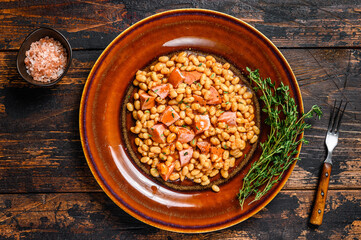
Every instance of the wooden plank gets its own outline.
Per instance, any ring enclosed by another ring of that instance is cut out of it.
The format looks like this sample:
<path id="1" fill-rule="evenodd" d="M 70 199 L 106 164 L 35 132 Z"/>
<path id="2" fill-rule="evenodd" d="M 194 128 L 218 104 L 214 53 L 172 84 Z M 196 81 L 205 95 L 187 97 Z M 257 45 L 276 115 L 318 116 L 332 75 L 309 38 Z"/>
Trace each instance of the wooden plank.
<path id="1" fill-rule="evenodd" d="M 60 0 L 44 1 L 30 1 L 22 2 L 1 0 L 0 19 L 2 23 L 0 27 L 0 49 L 18 49 L 23 40 L 35 28 L 42 26 L 52 27 L 61 31 L 70 41 L 73 48 L 90 49 L 103 49 L 120 33 L 133 24 L 146 17 L 163 11 L 180 8 L 201 8 L 214 10 L 226 13 L 248 22 L 262 32 L 279 47 L 350 47 L 361 46 L 361 21 L 359 16 L 361 9 L 361 4 L 357 1 L 301 1 L 293 0 L 277 1 L 273 0 L 261 1 L 257 0 L 251 1 L 230 0 L 226 1 L 181 1 L 177 0 L 165 1 L 136 1 L 128 0 L 120 2 L 113 0 L 81 1 L 74 0 L 65 2 Z"/>
<path id="2" fill-rule="evenodd" d="M 359 74 L 361 67 L 361 56 L 359 50 L 352 50 L 328 49 L 326 50 L 315 49 L 311 50 L 284 50 L 282 51 L 289 62 L 298 80 L 301 90 L 306 111 L 310 109 L 312 105 L 316 104 L 322 107 L 324 114 L 321 120 L 316 120 L 312 119 L 308 121 L 313 127 L 305 132 L 305 137 L 311 143 L 303 146 L 300 156 L 302 160 L 298 162 L 294 172 L 291 177 L 286 186 L 290 188 L 301 188 L 315 187 L 317 183 L 322 163 L 326 157 L 326 149 L 324 142 L 330 114 L 330 110 L 333 105 L 335 100 L 343 99 L 349 102 L 341 127 L 339 142 L 333 154 L 333 166 L 332 175 L 330 181 L 330 187 L 334 189 L 341 189 L 344 185 L 357 187 L 361 175 L 360 169 L 361 139 L 359 133 L 361 129 L 360 118 L 361 120 L 361 107 L 359 103 L 361 99 L 361 84 Z"/>
<path id="3" fill-rule="evenodd" d="M 188 239 L 190 235 L 176 233 L 160 230 L 149 226 L 133 218 L 118 207 L 103 193 L 77 193 L 75 194 L 10 194 L 0 195 L 0 239 L 7 239 L 134 239 L 147 239 L 151 240 L 162 239 Z M 193 234 L 191 239 L 250 239 L 357 239 L 361 233 L 361 191 L 346 191 L 330 190 L 325 212 L 323 225 L 316 229 L 308 225 L 314 191 L 283 191 L 268 205 L 256 215 L 246 221 L 224 230 L 205 234 Z"/>
<path id="4" fill-rule="evenodd" d="M 12 52 L 0 53 L 0 90 L 1 94 L 0 101 L 0 127 L 5 130 L 0 134 L 0 192 L 31 192 L 35 191 L 56 192 L 83 191 L 87 190 L 101 191 L 86 163 L 80 141 L 78 121 L 79 121 L 79 107 L 83 86 L 92 66 L 99 55 L 101 51 L 75 51 L 71 69 L 61 82 L 53 87 L 47 88 L 34 87 L 23 81 L 16 71 L 15 62 L 16 54 Z"/>
<path id="5" fill-rule="evenodd" d="M 75 51 L 73 63 L 66 77 L 56 86 L 49 88 L 41 88 L 33 87 L 21 80 L 16 71 L 15 65 L 16 53 L 12 52 L 0 52 L 0 59 L 0 126 L 2 130 L 0 137 L 0 193 L 41 192 L 68 192 L 101 191 L 88 168 L 82 152 L 78 130 L 78 115 L 80 99 L 83 86 L 92 65 L 99 55 L 101 51 Z M 339 144 L 335 150 L 333 157 L 334 163 L 330 184 L 330 189 L 359 189 L 361 180 L 360 165 L 361 148 L 360 131 L 361 107 L 360 103 L 361 89 L 359 75 L 361 67 L 361 51 L 342 49 L 335 50 L 323 49 L 283 49 L 283 53 L 290 63 L 300 84 L 306 111 L 315 103 L 324 108 L 324 117 L 320 120 L 311 119 L 307 121 L 312 124 L 313 128 L 306 131 L 305 136 L 311 143 L 302 147 L 301 158 L 284 189 L 315 189 L 321 165 L 326 155 L 324 141 L 329 115 L 328 107 L 333 104 L 334 100 L 343 96 L 349 100 L 348 108 L 342 125 Z"/>

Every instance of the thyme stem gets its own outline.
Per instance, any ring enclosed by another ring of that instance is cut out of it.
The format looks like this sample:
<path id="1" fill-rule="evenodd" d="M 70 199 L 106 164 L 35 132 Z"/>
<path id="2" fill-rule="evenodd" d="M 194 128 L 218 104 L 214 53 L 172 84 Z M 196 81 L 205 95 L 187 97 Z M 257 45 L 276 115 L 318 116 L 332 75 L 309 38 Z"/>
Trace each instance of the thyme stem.
<path id="1" fill-rule="evenodd" d="M 238 196 L 240 204 L 242 208 L 247 198 L 252 195 L 256 195 L 254 199 L 251 203 L 258 200 L 268 192 L 282 178 L 280 178 L 293 162 L 299 159 L 295 157 L 298 145 L 302 142 L 306 142 L 304 138 L 297 140 L 298 136 L 306 129 L 312 127 L 303 121 L 316 115 L 320 118 L 322 114 L 321 110 L 316 104 L 306 113 L 299 113 L 294 100 L 289 93 L 289 87 L 281 83 L 277 88 L 270 78 L 262 79 L 257 70 L 252 71 L 248 68 L 249 73 L 249 77 L 251 84 L 255 85 L 254 90 L 262 93 L 261 99 L 265 105 L 262 111 L 267 114 L 266 124 L 270 126 L 270 132 L 267 140 L 263 143 L 259 143 L 262 149 L 262 153 L 258 161 L 254 162 L 243 180 L 243 184 Z"/>

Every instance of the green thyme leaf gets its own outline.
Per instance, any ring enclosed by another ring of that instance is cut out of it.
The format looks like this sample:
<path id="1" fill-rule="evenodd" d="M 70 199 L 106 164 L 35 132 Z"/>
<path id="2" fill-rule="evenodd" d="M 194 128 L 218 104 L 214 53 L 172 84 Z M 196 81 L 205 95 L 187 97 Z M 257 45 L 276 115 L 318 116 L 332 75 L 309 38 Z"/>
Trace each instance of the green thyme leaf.
<path id="1" fill-rule="evenodd" d="M 322 114 L 321 110 L 316 104 L 306 113 L 299 113 L 294 99 L 290 96 L 289 87 L 281 83 L 277 86 L 272 82 L 270 78 L 262 79 L 257 70 L 252 71 L 248 67 L 250 84 L 254 84 L 254 90 L 260 92 L 262 96 L 260 98 L 264 104 L 263 112 L 267 114 L 265 123 L 270 126 L 270 131 L 267 140 L 261 143 L 262 153 L 259 159 L 251 165 L 250 169 L 244 178 L 243 183 L 238 196 L 240 204 L 242 208 L 247 198 L 254 195 L 254 199 L 251 203 L 258 200 L 267 193 L 281 179 L 283 174 L 291 165 L 295 161 L 299 159 L 295 157 L 298 145 L 304 140 L 298 138 L 303 131 L 311 126 L 304 122 L 304 119 L 309 118 L 315 115 L 320 118 Z"/>

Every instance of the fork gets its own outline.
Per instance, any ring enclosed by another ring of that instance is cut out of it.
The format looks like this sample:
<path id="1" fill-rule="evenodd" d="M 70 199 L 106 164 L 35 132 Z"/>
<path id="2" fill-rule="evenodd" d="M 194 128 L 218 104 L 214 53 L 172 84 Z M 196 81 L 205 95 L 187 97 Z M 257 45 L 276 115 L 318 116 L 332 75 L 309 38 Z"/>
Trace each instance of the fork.
<path id="1" fill-rule="evenodd" d="M 344 106 L 342 111 L 340 111 L 342 103 L 342 99 L 337 109 L 336 104 L 336 100 L 333 108 L 331 111 L 327 134 L 326 135 L 325 143 L 328 151 L 326 159 L 324 162 L 321 176 L 319 182 L 317 193 L 310 221 L 313 225 L 321 225 L 322 223 L 325 206 L 330 177 L 331 173 L 332 165 L 332 153 L 334 149 L 338 143 L 339 129 L 342 118 L 347 105 L 347 101 Z"/>

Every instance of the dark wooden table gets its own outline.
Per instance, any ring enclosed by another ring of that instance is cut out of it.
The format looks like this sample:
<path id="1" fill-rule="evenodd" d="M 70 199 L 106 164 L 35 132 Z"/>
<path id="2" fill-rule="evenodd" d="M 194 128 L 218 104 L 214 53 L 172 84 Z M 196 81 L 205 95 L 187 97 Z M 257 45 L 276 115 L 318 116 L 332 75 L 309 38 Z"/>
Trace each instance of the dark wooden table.
<path id="1" fill-rule="evenodd" d="M 122 1 L 101 0 L 95 1 L 54 0 L 48 1 L 1 1 L 0 2 L 0 224 L 0 239 L 312 239 L 361 239 L 361 137 L 361 4 L 359 0 L 350 1 L 294 0 L 254 0 L 198 1 L 194 0 Z M 308 121 L 314 126 L 304 134 L 310 144 L 304 145 L 300 154 L 301 158 L 286 185 L 273 201 L 252 218 L 225 230 L 204 234 L 185 235 L 161 230 L 149 226 L 131 217 L 118 207 L 104 194 L 91 174 L 83 154 L 79 137 L 78 122 L 79 105 L 83 87 L 90 70 L 103 49 L 120 33 L 131 25 L 147 16 L 170 9 L 191 7 L 211 9 L 227 13 L 250 23 L 272 40 L 289 62 L 299 82 L 306 111 L 314 104 L 321 106 L 325 113 L 323 119 Z M 49 26 L 59 30 L 67 37 L 73 48 L 73 63 L 67 75 L 59 84 L 49 88 L 40 88 L 31 86 L 22 80 L 16 70 L 15 62 L 18 49 L 27 34 L 39 26 Z M 311 227 L 308 222 L 322 162 L 326 155 L 324 142 L 330 107 L 335 99 L 345 98 L 349 103 L 344 119 L 338 145 L 333 156 L 334 162 L 323 224 L 318 228 Z"/>

